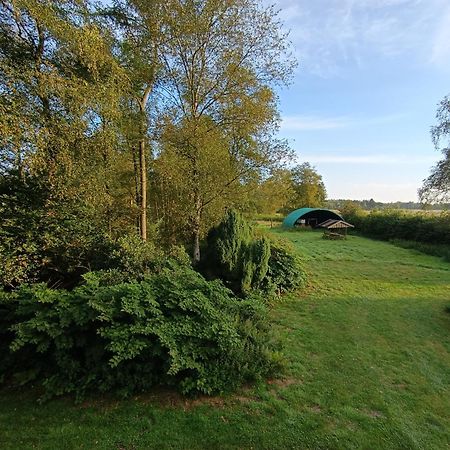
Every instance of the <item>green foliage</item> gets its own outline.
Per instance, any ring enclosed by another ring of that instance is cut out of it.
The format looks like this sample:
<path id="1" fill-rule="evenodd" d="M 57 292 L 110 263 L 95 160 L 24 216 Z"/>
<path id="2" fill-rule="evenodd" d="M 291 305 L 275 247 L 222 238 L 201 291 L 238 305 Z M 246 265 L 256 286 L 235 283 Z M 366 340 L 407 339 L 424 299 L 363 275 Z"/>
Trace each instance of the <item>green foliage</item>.
<path id="1" fill-rule="evenodd" d="M 344 201 L 343 201 L 341 205 L 339 205 L 339 210 L 341 214 L 344 218 L 354 217 L 355 215 L 362 214 L 362 208 L 359 203 L 354 201 L 348 200 Z"/>
<path id="2" fill-rule="evenodd" d="M 43 233 L 40 224 L 42 217 L 38 209 L 43 208 L 42 194 L 38 186 L 30 179 L 29 190 L 25 184 L 12 179 L 2 179 L 0 183 L 0 213 L 2 220 L 0 227 L 0 285 L 11 286 L 22 282 L 33 281 L 36 273 L 44 263 L 44 258 L 39 247 L 39 242 L 36 238 Z"/>
<path id="3" fill-rule="evenodd" d="M 432 127 L 431 133 L 433 142 L 436 149 L 442 152 L 444 158 L 437 163 L 432 169 L 430 176 L 425 180 L 423 185 L 419 192 L 420 200 L 427 203 L 436 202 L 446 202 L 450 201 L 450 96 L 446 96 L 440 103 L 436 114 L 436 118 L 438 122 L 437 126 Z"/>
<path id="4" fill-rule="evenodd" d="M 299 258 L 288 244 L 278 239 L 255 232 L 240 214 L 233 210 L 229 210 L 220 224 L 211 230 L 208 236 L 205 254 L 200 269 L 210 277 L 221 278 L 237 293 L 246 296 L 253 290 L 262 290 L 268 293 L 281 292 L 289 290 L 301 285 L 305 277 Z"/>
<path id="5" fill-rule="evenodd" d="M 52 283 L 72 283 L 78 281 L 81 274 L 91 269 L 102 269 L 108 267 L 113 244 L 106 234 L 105 228 L 80 202 L 68 201 L 62 203 L 54 202 L 49 193 L 35 177 L 27 177 L 21 180 L 14 177 L 4 177 L 0 182 L 0 213 L 3 219 L 0 228 L 0 285 L 12 287 L 24 282 L 45 281 Z"/>
<path id="6" fill-rule="evenodd" d="M 166 259 L 162 249 L 158 247 L 151 241 L 144 242 L 136 235 L 122 237 L 118 239 L 116 247 L 112 252 L 113 266 L 125 273 L 132 279 L 137 279 L 150 272 L 159 272 L 164 265 Z"/>
<path id="7" fill-rule="evenodd" d="M 42 187 L 36 179 L 31 177 L 21 180 L 11 177 L 0 182 L 0 213 L 3 219 L 0 229 L 0 285 L 11 288 L 25 282 L 44 281 L 51 285 L 72 287 L 81 281 L 81 275 L 91 270 L 102 270 L 110 268 L 119 270 L 130 279 L 136 279 L 150 272 L 160 271 L 169 261 L 189 265 L 188 256 L 179 248 L 172 248 L 167 251 L 174 257 L 169 260 L 161 247 L 155 244 L 158 238 L 156 227 L 151 228 L 149 235 L 150 240 L 144 242 L 135 235 L 126 235 L 114 240 L 108 235 L 107 225 L 100 220 L 88 209 L 76 202 L 55 203 L 49 196 L 48 191 Z"/>
<path id="8" fill-rule="evenodd" d="M 281 168 L 271 171 L 270 176 L 257 182 L 252 190 L 247 210 L 253 213 L 257 213 L 258 220 L 270 220 L 276 216 L 275 212 L 283 210 L 286 206 L 289 200 L 294 194 L 292 178 L 292 172 L 288 169 Z"/>
<path id="9" fill-rule="evenodd" d="M 212 252 L 217 255 L 218 261 L 223 267 L 224 270 L 230 273 L 239 274 L 241 267 L 241 261 L 245 252 L 245 248 L 249 243 L 252 237 L 251 228 L 242 216 L 237 212 L 233 210 L 229 210 L 225 215 L 224 219 L 217 228 L 210 233 L 210 240 L 212 244 Z"/>
<path id="10" fill-rule="evenodd" d="M 15 365 L 14 360 L 11 356 L 8 348 L 13 336 L 10 328 L 13 323 L 14 311 L 14 306 L 13 302 L 5 292 L 0 291 L 0 353 L 2 360 L 0 367 L 0 385 L 4 380 L 5 376 L 12 368 Z"/>
<path id="11" fill-rule="evenodd" d="M 291 151 L 276 139 L 277 99 L 272 86 L 289 81 L 294 64 L 289 53 L 289 41 L 278 25 L 274 10 L 254 2 L 206 0 L 199 3 L 125 0 L 104 4 L 90 0 L 66 1 L 5 0 L 0 5 L 0 177 L 14 175 L 19 184 L 34 176 L 45 193 L 33 209 L 38 215 L 45 243 L 60 252 L 61 260 L 50 264 L 53 279 L 97 268 L 91 263 L 103 239 L 112 240 L 138 231 L 145 241 L 147 214 L 161 223 L 163 243 L 169 245 L 194 242 L 197 260 L 199 243 L 227 206 L 245 204 L 250 180 L 278 166 Z M 2 252 L 3 272 L 1 276 L 7 286 L 42 278 L 35 274 L 46 268 L 47 254 L 35 239 L 27 239 L 24 244 L 12 240 Z M 20 207 L 26 209 L 26 200 Z"/>
<path id="12" fill-rule="evenodd" d="M 270 247 L 270 243 L 265 237 L 248 242 L 243 249 L 243 255 L 241 260 L 242 268 L 241 290 L 246 296 L 251 292 L 252 288 L 260 289 L 269 269 Z"/>
<path id="13" fill-rule="evenodd" d="M 187 267 L 178 267 L 177 271 L 165 269 L 138 282 L 113 282 L 110 272 L 84 274 L 85 283 L 71 291 L 49 289 L 44 285 L 24 285 L 1 301 L 1 308 L 14 306 L 11 330 L 14 334 L 11 347 L 17 360 L 27 354 L 29 373 L 44 384 L 48 396 L 74 393 L 81 397 L 87 391 L 118 391 L 124 394 L 144 390 L 156 384 L 175 385 L 185 394 L 221 392 L 233 388 L 244 382 L 269 374 L 276 366 L 277 355 L 268 339 L 266 320 L 266 309 L 257 297 L 247 301 L 238 300 L 218 281 L 207 282 L 200 274 Z"/>
<path id="14" fill-rule="evenodd" d="M 403 240 L 419 242 L 425 244 L 446 245 L 450 245 L 450 213 L 444 212 L 439 215 L 411 214 L 407 214 L 400 211 L 390 210 L 392 211 L 373 211 L 369 214 L 359 213 L 346 217 L 346 219 L 355 225 L 355 230 L 367 236 L 387 240 Z"/>
<path id="15" fill-rule="evenodd" d="M 324 206 L 326 198 L 326 190 L 321 176 L 311 164 L 306 162 L 291 169 L 292 189 L 293 193 L 289 198 L 285 206 L 284 210 L 289 211 L 303 207 L 320 207 Z"/>
<path id="16" fill-rule="evenodd" d="M 278 294 L 292 290 L 303 286 L 306 282 L 306 273 L 301 258 L 298 253 L 289 241 L 269 234 L 270 240 L 270 257 L 268 263 L 268 270 L 266 280 L 267 285 L 265 289 L 274 291 Z"/>

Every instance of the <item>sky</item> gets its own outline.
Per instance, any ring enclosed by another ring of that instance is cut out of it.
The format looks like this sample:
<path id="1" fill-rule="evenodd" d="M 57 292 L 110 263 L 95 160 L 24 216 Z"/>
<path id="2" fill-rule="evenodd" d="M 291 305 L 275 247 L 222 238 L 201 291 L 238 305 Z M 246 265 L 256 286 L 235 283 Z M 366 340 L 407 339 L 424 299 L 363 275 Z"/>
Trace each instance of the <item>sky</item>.
<path id="1" fill-rule="evenodd" d="M 417 201 L 417 190 L 441 155 L 431 143 L 430 129 L 436 122 L 435 116 L 438 104 L 450 91 L 450 0 L 275 0 L 274 4 L 290 35 L 298 66 L 290 86 L 279 90 L 281 117 L 280 137 L 288 139 L 300 162 L 309 161 L 323 177 L 329 198 L 373 199 L 384 202 L 399 201 Z"/>

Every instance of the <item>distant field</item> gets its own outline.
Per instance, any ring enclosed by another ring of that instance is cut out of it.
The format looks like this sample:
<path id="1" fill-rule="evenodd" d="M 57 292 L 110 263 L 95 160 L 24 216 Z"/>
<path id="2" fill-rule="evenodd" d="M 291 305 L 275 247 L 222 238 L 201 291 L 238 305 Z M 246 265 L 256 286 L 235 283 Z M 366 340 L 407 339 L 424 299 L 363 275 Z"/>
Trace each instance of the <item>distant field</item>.
<path id="1" fill-rule="evenodd" d="M 450 436 L 450 314 L 445 310 L 450 304 L 450 265 L 437 258 L 381 242 L 353 236 L 346 241 L 323 241 L 320 232 L 286 232 L 276 228 L 275 233 L 289 238 L 301 254 L 305 255 L 305 263 L 310 275 L 309 285 L 305 291 L 284 299 L 272 309 L 273 332 L 283 342 L 288 368 L 282 378 L 263 383 L 230 396 L 186 400 L 173 393 L 153 393 L 126 400 L 92 399 L 76 407 L 70 399 L 55 400 L 43 405 L 36 404 L 37 393 L 29 390 L 0 392 L 0 449 L 9 449 L 187 449 L 424 449 L 428 450 L 449 448 Z"/>

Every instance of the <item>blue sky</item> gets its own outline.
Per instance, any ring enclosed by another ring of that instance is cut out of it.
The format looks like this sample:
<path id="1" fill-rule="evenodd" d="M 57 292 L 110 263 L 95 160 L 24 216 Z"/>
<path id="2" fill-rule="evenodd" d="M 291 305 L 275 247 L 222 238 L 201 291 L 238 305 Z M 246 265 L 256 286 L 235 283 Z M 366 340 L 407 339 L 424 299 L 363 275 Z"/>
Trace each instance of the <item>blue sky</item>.
<path id="1" fill-rule="evenodd" d="M 417 189 L 441 155 L 433 147 L 430 136 L 430 128 L 435 122 L 437 103 L 450 92 L 450 0 L 275 0 L 275 6 L 280 9 L 280 17 L 291 32 L 290 36 L 299 64 L 291 87 L 279 91 L 282 120 L 280 136 L 288 139 L 298 156 L 299 162 L 310 161 L 324 178 L 329 198 L 374 199 L 378 201 L 417 200 Z"/>

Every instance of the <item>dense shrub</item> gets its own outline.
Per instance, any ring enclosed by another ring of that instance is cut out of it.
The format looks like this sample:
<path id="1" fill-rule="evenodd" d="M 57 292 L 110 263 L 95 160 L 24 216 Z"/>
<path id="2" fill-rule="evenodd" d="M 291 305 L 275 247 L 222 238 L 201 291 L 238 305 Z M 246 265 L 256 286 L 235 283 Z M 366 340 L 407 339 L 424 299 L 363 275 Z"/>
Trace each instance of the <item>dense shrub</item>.
<path id="1" fill-rule="evenodd" d="M 9 344 L 13 338 L 13 334 L 10 328 L 14 321 L 14 305 L 7 294 L 1 291 L 0 292 L 0 353 L 1 357 L 0 372 L 0 383 L 2 383 L 7 372 L 7 371 L 11 370 L 14 364 L 14 358 L 10 355 L 9 348 Z"/>
<path id="2" fill-rule="evenodd" d="M 113 250 L 113 242 L 107 236 L 103 227 L 95 219 L 95 215 L 84 206 L 75 201 L 55 202 L 47 190 L 30 176 L 24 180 L 0 178 L 0 214 L 2 218 L 0 226 L 0 286 L 12 288 L 24 282 L 46 281 L 50 284 L 67 286 L 77 284 L 82 274 L 90 270 L 98 270 L 107 268 L 109 264 L 109 256 Z"/>
<path id="3" fill-rule="evenodd" d="M 268 270 L 266 278 L 266 289 L 277 293 L 278 294 L 292 290 L 305 284 L 306 280 L 306 274 L 300 257 L 295 250 L 290 242 L 284 239 L 270 235 L 270 257 L 268 263 Z"/>
<path id="4" fill-rule="evenodd" d="M 362 212 L 346 217 L 346 219 L 355 225 L 355 230 L 360 233 L 370 237 L 387 240 L 401 240 L 414 241 L 429 244 L 435 244 L 450 245 L 450 213 L 446 212 L 439 215 L 418 213 L 414 214 L 393 210 L 391 211 L 373 211 L 369 214 Z"/>
<path id="5" fill-rule="evenodd" d="M 110 268 L 115 269 L 121 272 L 123 276 L 126 275 L 126 280 L 139 280 L 149 274 L 160 272 L 163 268 L 175 268 L 179 266 L 190 266 L 190 259 L 184 248 L 175 246 L 165 251 L 150 240 L 145 242 L 139 237 L 135 235 L 131 235 L 120 238 L 112 244 L 110 256 L 108 255 Z"/>
<path id="6" fill-rule="evenodd" d="M 124 283 L 112 272 L 89 273 L 84 275 L 85 283 L 71 291 L 50 289 L 44 284 L 22 286 L 14 292 L 2 297 L 0 307 L 9 311 L 12 335 L 1 336 L 11 342 L 12 355 L 17 362 L 26 355 L 27 364 L 21 368 L 19 377 L 23 382 L 33 378 L 42 381 L 48 395 L 71 393 L 82 395 L 87 391 L 102 391 L 119 390 L 125 394 L 146 389 L 155 384 L 167 384 L 176 386 L 184 393 L 211 393 L 227 390 L 249 380 L 266 375 L 279 364 L 277 355 L 268 339 L 265 307 L 258 298 L 239 300 L 219 281 L 208 282 L 190 267 L 180 266 L 175 270 L 164 269 L 139 281 Z"/>
<path id="7" fill-rule="evenodd" d="M 129 279 L 134 279 L 146 273 L 160 270 L 169 261 L 162 249 L 154 244 L 158 240 L 156 227 L 149 227 L 149 239 L 146 243 L 134 235 L 126 235 L 114 239 L 107 233 L 105 224 L 99 223 L 94 212 L 75 202 L 54 203 L 51 199 L 48 192 L 30 176 L 24 180 L 0 179 L 0 214 L 2 218 L 0 225 L 0 285 L 11 290 L 22 283 L 45 282 L 52 286 L 72 288 L 82 281 L 82 275 L 87 272 L 115 268 L 127 274 Z M 171 249 L 178 253 L 178 260 L 186 260 L 187 255 L 179 249 Z"/>
<path id="8" fill-rule="evenodd" d="M 209 232 L 207 240 L 207 247 L 203 254 L 203 258 L 199 269 L 211 278 L 222 278 L 234 292 L 244 296 L 255 290 L 263 290 L 267 292 L 281 292 L 300 286 L 305 277 L 300 259 L 292 247 L 283 241 L 253 230 L 239 213 L 229 210 L 220 224 Z"/>
<path id="9" fill-rule="evenodd" d="M 2 219 L 0 225 L 0 284 L 4 286 L 12 286 L 22 282 L 35 280 L 37 273 L 44 262 L 44 256 L 39 247 L 39 243 L 34 237 L 44 232 L 39 225 L 42 219 L 39 209 L 43 207 L 41 188 L 36 184 L 30 183 L 29 187 L 19 182 L 14 183 L 1 177 L 0 182 L 0 215 Z"/>

